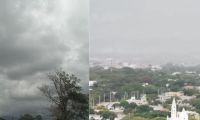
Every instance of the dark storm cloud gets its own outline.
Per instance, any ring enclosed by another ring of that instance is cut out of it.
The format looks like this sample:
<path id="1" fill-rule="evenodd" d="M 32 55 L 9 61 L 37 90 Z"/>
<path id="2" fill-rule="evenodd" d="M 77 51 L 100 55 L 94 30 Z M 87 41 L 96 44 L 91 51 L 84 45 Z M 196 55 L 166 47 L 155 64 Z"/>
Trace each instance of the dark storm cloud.
<path id="1" fill-rule="evenodd" d="M 42 84 L 48 83 L 47 80 L 46 73 L 52 71 L 61 67 L 68 72 L 76 74 L 81 80 L 81 83 L 86 89 L 88 80 L 88 1 L 70 0 L 36 0 L 32 1 L 22 0 L 1 0 L 0 3 L 0 99 L 0 114 L 19 114 L 25 112 L 30 112 L 35 113 L 48 105 L 48 102 L 43 98 L 38 89 Z"/>
<path id="2" fill-rule="evenodd" d="M 193 63 L 199 63 L 200 58 L 198 53 L 200 52 L 199 45 L 198 47 L 200 36 L 199 34 L 200 30 L 200 23 L 199 25 L 200 15 L 199 17 L 200 10 L 198 5 L 200 1 L 196 0 L 190 0 L 192 1 L 184 0 L 169 0 L 165 1 L 155 0 L 148 1 L 150 0 L 126 0 L 122 1 L 110 0 L 91 0 L 91 12 L 90 16 L 91 28 L 91 37 L 90 41 L 91 49 L 91 56 L 96 57 L 109 57 L 122 58 L 135 61 L 134 60 L 140 57 L 140 62 L 158 63 L 173 62 L 180 63 L 178 62 Z"/>
<path id="3" fill-rule="evenodd" d="M 35 18 L 28 12 L 26 16 L 26 8 L 22 9 L 21 6 L 25 6 L 27 4 L 29 8 L 31 6 L 28 4 L 37 4 L 32 2 L 28 3 L 22 1 L 18 3 L 19 5 L 17 9 L 15 3 L 8 0 L 3 4 L 1 4 L 0 8 L 2 9 L 0 15 L 1 15 L 1 19 L 0 23 L 1 27 L 0 46 L 0 68 L 4 69 L 5 73 L 9 78 L 14 79 L 19 79 L 22 77 L 43 71 L 47 71 L 51 69 L 55 69 L 57 67 L 61 64 L 65 53 L 69 47 L 59 42 L 58 35 L 54 33 L 54 26 L 38 26 L 37 20 L 34 21 Z M 35 9 L 40 9 L 38 8 L 32 8 Z"/>

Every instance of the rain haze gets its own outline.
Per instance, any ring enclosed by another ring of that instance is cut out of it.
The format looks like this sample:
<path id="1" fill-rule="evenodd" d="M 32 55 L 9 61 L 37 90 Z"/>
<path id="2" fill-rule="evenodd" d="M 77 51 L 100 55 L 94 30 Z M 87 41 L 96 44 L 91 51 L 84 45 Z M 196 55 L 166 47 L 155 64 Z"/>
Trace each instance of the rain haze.
<path id="1" fill-rule="evenodd" d="M 47 83 L 48 80 L 46 74 L 56 69 L 63 68 L 66 72 L 73 73 L 81 79 L 81 85 L 85 88 L 87 88 L 88 80 L 88 8 L 89 2 L 86 0 L 82 1 L 78 0 L 33 0 L 29 1 L 25 0 L 1 0 L 0 3 L 0 116 L 9 115 L 19 115 L 27 113 L 32 114 L 41 114 L 42 110 L 49 106 L 47 99 L 43 97 L 38 88 L 43 84 Z"/>
<path id="2" fill-rule="evenodd" d="M 200 9 L 199 7 L 200 1 L 196 0 L 167 0 L 163 1 L 159 0 L 91 0 L 90 5 L 90 58 L 98 58 L 102 59 L 107 58 L 112 58 L 129 61 L 143 63 L 147 63 L 164 64 L 168 62 L 179 63 L 184 63 L 189 65 L 198 64 L 200 63 L 200 49 L 199 45 L 200 41 Z"/>

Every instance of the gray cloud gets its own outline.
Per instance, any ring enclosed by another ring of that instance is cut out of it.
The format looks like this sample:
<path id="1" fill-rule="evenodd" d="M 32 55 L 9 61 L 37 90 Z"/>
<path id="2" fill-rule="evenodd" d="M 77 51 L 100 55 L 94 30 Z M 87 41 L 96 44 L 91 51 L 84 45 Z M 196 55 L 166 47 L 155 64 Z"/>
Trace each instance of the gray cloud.
<path id="1" fill-rule="evenodd" d="M 80 79 L 82 79 L 81 83 L 86 89 L 88 80 L 88 1 L 68 0 L 36 0 L 32 1 L 22 0 L 2 0 L 0 3 L 0 84 L 0 111 L 1 115 L 10 114 L 20 114 L 24 112 L 29 112 L 36 113 L 33 111 L 38 111 L 47 106 L 48 102 L 42 96 L 38 90 L 38 86 L 48 82 L 46 77 L 46 73 L 61 67 L 68 72 L 77 74 Z"/>
<path id="2" fill-rule="evenodd" d="M 135 59 L 140 58 L 140 62 L 158 63 L 173 62 L 177 63 L 181 62 L 190 63 L 199 63 L 200 58 L 199 55 L 200 50 L 198 45 L 200 37 L 199 33 L 200 31 L 200 26 L 199 22 L 200 18 L 199 14 L 200 12 L 198 5 L 200 2 L 197 0 L 193 0 L 189 1 L 185 0 L 177 0 L 175 1 L 171 0 L 163 1 L 155 0 L 151 1 L 147 0 L 139 0 L 141 1 L 131 0 L 120 1 L 112 0 L 92 0 L 90 4 L 91 4 L 91 11 L 90 18 L 91 28 L 90 30 L 91 34 L 90 45 L 91 57 L 112 57 L 120 59 L 123 58 L 126 60 L 130 60 L 139 62 Z"/>

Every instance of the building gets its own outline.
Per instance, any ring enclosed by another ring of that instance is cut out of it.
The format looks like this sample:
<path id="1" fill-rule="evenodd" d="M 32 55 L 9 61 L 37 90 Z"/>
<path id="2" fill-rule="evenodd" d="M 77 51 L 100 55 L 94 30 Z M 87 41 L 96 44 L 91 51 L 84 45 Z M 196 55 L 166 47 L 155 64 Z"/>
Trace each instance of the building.
<path id="1" fill-rule="evenodd" d="M 130 103 L 134 103 L 138 105 L 147 105 L 148 103 L 146 96 L 146 94 L 143 94 L 140 99 L 136 99 L 136 97 L 134 96 L 130 98 L 132 99 L 125 100 Z"/>
<path id="2" fill-rule="evenodd" d="M 95 86 L 93 85 L 97 83 L 97 81 L 89 81 L 89 87 Z"/>
<path id="3" fill-rule="evenodd" d="M 166 92 L 158 95 L 158 99 L 155 99 L 163 103 L 172 98 L 173 97 L 179 97 L 179 98 L 185 95 L 184 94 L 182 91 L 178 91 L 180 92 Z"/>
<path id="4" fill-rule="evenodd" d="M 171 110 L 171 116 L 169 116 L 171 117 L 167 116 L 167 120 L 188 120 L 188 115 L 187 111 L 185 111 L 184 107 L 182 111 L 183 112 L 179 112 L 177 111 L 177 107 L 175 99 L 174 98 L 172 103 Z"/>
<path id="5" fill-rule="evenodd" d="M 170 97 L 177 97 L 184 96 L 184 93 L 181 91 L 177 91 L 179 92 L 167 92 L 166 91 L 165 96 L 172 98 Z"/>
<path id="6" fill-rule="evenodd" d="M 182 73 L 180 72 L 174 72 L 170 75 L 176 76 L 174 75 L 180 75 Z"/>
<path id="7" fill-rule="evenodd" d="M 191 90 L 195 89 L 195 86 L 191 85 L 186 85 L 185 84 L 184 89 L 189 90 Z"/>
<path id="8" fill-rule="evenodd" d="M 89 116 L 89 120 L 102 120 L 102 117 L 100 115 L 94 114 L 90 114 Z"/>
<path id="9" fill-rule="evenodd" d="M 151 109 L 152 107 L 154 111 L 160 111 L 169 112 L 169 110 L 165 108 L 160 104 L 156 105 L 158 106 L 150 105 Z"/>

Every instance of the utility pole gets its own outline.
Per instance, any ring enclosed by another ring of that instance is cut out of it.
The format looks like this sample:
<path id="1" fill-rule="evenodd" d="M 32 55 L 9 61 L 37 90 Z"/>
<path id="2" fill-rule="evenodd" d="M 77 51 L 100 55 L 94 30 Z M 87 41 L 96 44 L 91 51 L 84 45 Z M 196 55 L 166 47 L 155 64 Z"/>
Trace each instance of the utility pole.
<path id="1" fill-rule="evenodd" d="M 111 102 L 111 91 L 110 93 L 110 104 Z"/>
<path id="2" fill-rule="evenodd" d="M 131 91 L 131 97 L 133 97 L 133 91 Z"/>
<path id="3" fill-rule="evenodd" d="M 95 105 L 94 101 L 94 97 L 93 99 L 93 109 Z"/>
<path id="4" fill-rule="evenodd" d="M 112 96 L 112 101 L 115 101 L 115 96 L 117 92 L 113 91 L 112 93 L 113 97 Z"/>
<path id="5" fill-rule="evenodd" d="M 104 104 L 105 102 L 105 92 L 104 94 Z"/>
<path id="6" fill-rule="evenodd" d="M 99 106 L 101 101 L 101 96 L 99 94 Z"/>

